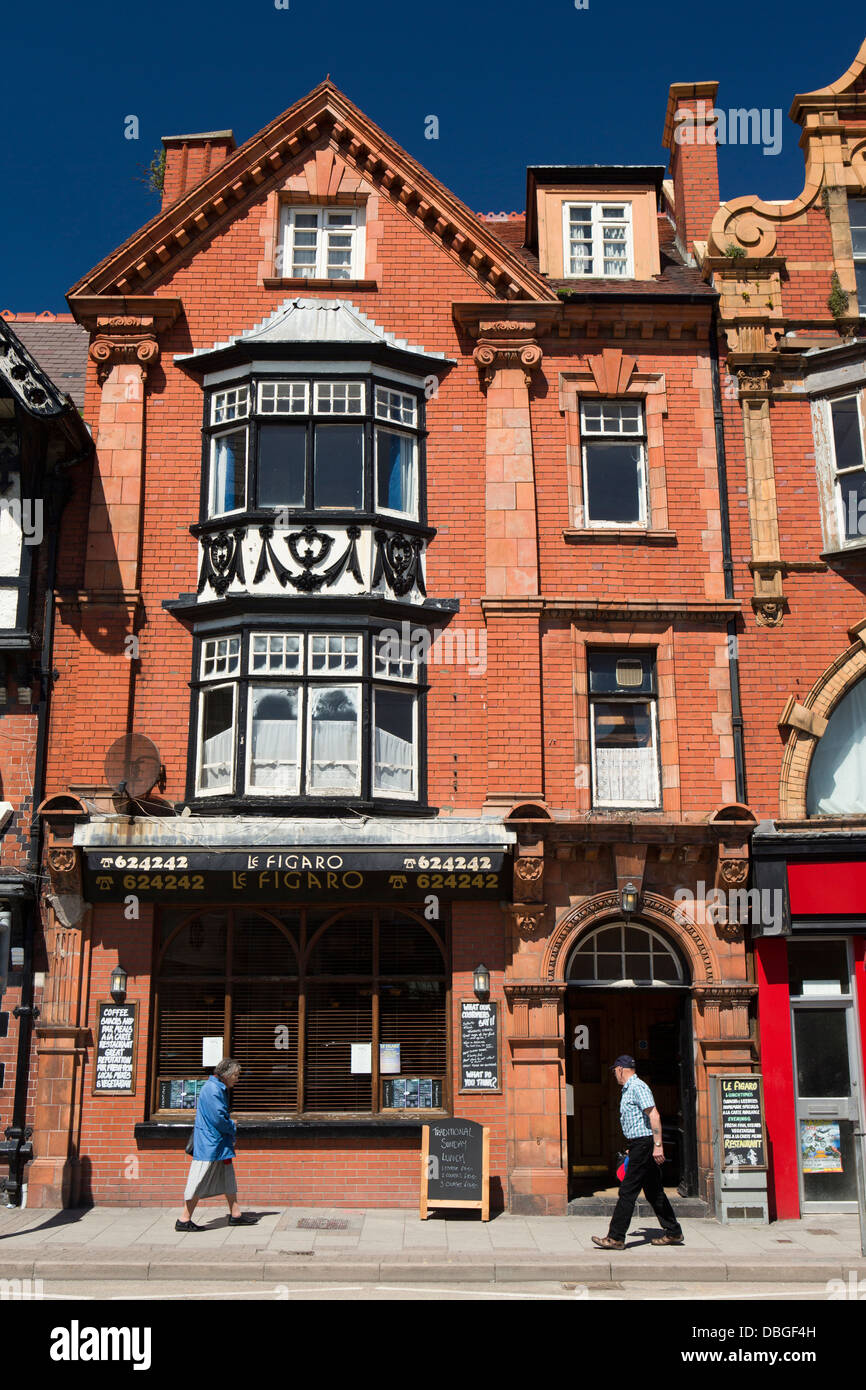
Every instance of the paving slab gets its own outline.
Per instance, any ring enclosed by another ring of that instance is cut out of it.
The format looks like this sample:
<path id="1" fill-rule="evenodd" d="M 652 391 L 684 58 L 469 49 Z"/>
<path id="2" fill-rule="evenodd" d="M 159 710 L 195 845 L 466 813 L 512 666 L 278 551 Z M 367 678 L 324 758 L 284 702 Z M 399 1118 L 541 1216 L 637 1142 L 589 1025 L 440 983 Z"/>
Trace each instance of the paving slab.
<path id="1" fill-rule="evenodd" d="M 260 1259 L 249 1261 L 225 1260 L 206 1265 L 192 1261 L 173 1261 L 161 1259 L 157 1261 L 151 1261 L 149 1267 L 149 1279 L 191 1280 L 205 1277 L 209 1280 L 256 1280 L 264 1278 L 264 1260 Z"/>
<path id="2" fill-rule="evenodd" d="M 112 1280 L 147 1279 L 149 1275 L 149 1260 L 105 1261 L 96 1260 L 72 1262 L 47 1258 L 37 1258 L 34 1263 L 34 1276 L 44 1280 L 70 1278 L 72 1269 L 76 1270 L 74 1276 L 77 1280 L 106 1278 Z"/>
<path id="3" fill-rule="evenodd" d="M 495 1266 L 493 1262 L 464 1262 L 443 1260 L 427 1263 L 415 1256 L 411 1259 L 382 1259 L 380 1266 L 380 1283 L 418 1281 L 445 1282 L 470 1278 L 474 1282 L 493 1282 L 495 1278 Z"/>
<path id="4" fill-rule="evenodd" d="M 353 1261 L 312 1260 L 296 1262 L 265 1260 L 263 1275 L 264 1281 L 284 1284 L 302 1282 L 377 1283 L 380 1277 L 380 1261 Z"/>

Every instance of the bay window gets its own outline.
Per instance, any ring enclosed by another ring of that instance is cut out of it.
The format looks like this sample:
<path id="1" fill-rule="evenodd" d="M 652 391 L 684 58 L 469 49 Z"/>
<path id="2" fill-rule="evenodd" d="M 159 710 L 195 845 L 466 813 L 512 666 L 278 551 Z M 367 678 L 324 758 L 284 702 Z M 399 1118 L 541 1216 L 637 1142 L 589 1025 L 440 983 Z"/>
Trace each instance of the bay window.
<path id="1" fill-rule="evenodd" d="M 409 651 L 378 632 L 251 631 L 200 640 L 194 698 L 197 702 L 195 794 L 200 797 L 265 798 L 396 799 L 417 802 L 420 797 L 420 762 L 419 663 Z"/>
<path id="2" fill-rule="evenodd" d="M 256 509 L 346 512 L 377 512 L 417 520 L 419 516 L 419 444 L 421 428 L 419 391 L 399 390 L 368 379 L 286 379 L 274 377 L 211 392 L 208 415 L 206 513 L 209 518 Z"/>

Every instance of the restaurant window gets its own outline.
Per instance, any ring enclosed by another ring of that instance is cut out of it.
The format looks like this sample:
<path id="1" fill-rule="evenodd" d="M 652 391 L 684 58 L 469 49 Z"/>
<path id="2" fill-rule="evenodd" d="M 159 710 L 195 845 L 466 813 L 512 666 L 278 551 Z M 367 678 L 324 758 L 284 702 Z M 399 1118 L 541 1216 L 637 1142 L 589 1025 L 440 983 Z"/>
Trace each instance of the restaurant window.
<path id="1" fill-rule="evenodd" d="M 592 757 L 593 805 L 601 807 L 651 808 L 660 805 L 660 789 L 657 723 L 657 698 L 654 653 L 621 648 L 608 651 L 590 651 L 588 655 L 591 753 Z"/>
<path id="2" fill-rule="evenodd" d="M 412 911 L 351 907 L 335 913 L 332 907 L 299 906 L 292 909 L 167 912 L 161 918 L 155 1006 L 156 1024 L 153 1112 L 193 1107 L 196 1087 L 209 1073 L 202 1065 L 202 1038 L 222 1038 L 222 1052 L 239 1060 L 243 1072 L 231 1096 L 235 1115 L 368 1114 L 393 1109 L 393 1077 L 425 1081 L 428 1095 L 446 1104 L 447 1060 L 448 947 L 445 931 Z"/>
<path id="3" fill-rule="evenodd" d="M 202 640 L 193 700 L 197 702 L 195 794 L 200 797 L 226 796 L 267 798 L 344 798 L 419 800 L 421 772 L 420 664 L 409 649 L 379 633 L 255 631 Z"/>

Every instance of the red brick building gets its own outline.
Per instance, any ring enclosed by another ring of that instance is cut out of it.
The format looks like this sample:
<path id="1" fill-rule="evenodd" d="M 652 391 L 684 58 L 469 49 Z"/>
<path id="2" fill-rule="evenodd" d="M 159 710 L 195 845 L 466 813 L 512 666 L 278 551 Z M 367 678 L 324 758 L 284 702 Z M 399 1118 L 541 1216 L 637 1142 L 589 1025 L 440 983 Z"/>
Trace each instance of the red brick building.
<path id="1" fill-rule="evenodd" d="M 213 1050 L 239 1057 L 245 1071 L 235 1093 L 245 1200 L 328 1205 L 414 1205 L 422 1120 L 449 1113 L 489 1126 L 493 1201 L 517 1211 L 560 1212 L 607 1189 L 620 1136 L 610 1061 L 633 1051 L 665 1114 L 669 1185 L 698 1203 L 712 1201 L 711 1077 L 756 1068 L 755 986 L 742 920 L 715 922 L 702 906 L 716 888 L 746 884 L 753 815 L 746 805 L 736 640 L 741 612 L 727 526 L 722 381 L 714 323 L 717 299 L 691 255 L 718 206 L 702 153 L 694 165 L 672 144 L 672 185 L 661 167 L 532 167 L 525 216 L 475 216 L 327 81 L 237 150 L 229 132 L 167 139 L 163 210 L 70 290 L 69 304 L 91 336 L 85 414 L 96 438 L 96 460 L 66 509 L 59 559 L 54 701 L 46 784 L 47 870 L 80 911 L 46 915 L 47 982 L 40 1025 L 31 1203 L 160 1203 L 183 1186 L 191 1107 Z M 96 1041 L 116 966 L 127 974 L 116 994 L 135 1007 L 131 1070 L 96 1067 Z M 497 1065 L 461 1065 L 477 967 L 486 966 L 497 1015 Z"/>
<path id="2" fill-rule="evenodd" d="M 86 335 L 69 315 L 4 313 L 0 314 L 0 1133 L 0 1161 L 5 1167 L 0 1186 L 10 1204 L 20 1201 L 31 1149 L 35 1071 L 31 1066 L 32 1021 L 41 1001 L 39 941 L 41 826 L 37 811 L 42 792 L 52 679 L 50 663 L 54 620 L 53 593 L 59 520 L 69 491 L 68 475 L 92 452 L 92 442 L 80 416 L 87 348 Z"/>
<path id="3" fill-rule="evenodd" d="M 755 197 L 733 198 L 718 211 L 697 253 L 704 275 L 720 292 L 719 314 L 732 375 L 724 401 L 736 583 L 745 600 L 740 657 L 749 805 L 761 824 L 753 837 L 754 884 L 776 907 L 754 941 L 772 1194 L 779 1217 L 796 1217 L 801 1211 L 857 1209 L 856 1130 L 862 1130 L 866 1017 L 864 854 L 866 850 L 866 779 L 861 752 L 864 723 L 864 555 L 866 476 L 866 194 L 866 43 L 848 70 L 829 86 L 794 98 L 789 117 L 801 127 L 805 170 L 803 190 L 786 203 L 766 203 Z M 705 159 L 714 146 L 693 144 L 681 148 Z"/>

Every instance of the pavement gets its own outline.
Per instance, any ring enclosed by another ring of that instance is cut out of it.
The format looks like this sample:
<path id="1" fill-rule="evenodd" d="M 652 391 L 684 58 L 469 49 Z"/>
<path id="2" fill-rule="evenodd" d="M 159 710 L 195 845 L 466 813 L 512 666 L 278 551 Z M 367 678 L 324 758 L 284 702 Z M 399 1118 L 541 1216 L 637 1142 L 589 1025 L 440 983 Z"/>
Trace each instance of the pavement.
<path id="1" fill-rule="evenodd" d="M 256 1226 L 228 1227 L 226 1207 L 200 1203 L 194 1218 L 207 1228 L 197 1233 L 176 1233 L 177 1208 L 115 1207 L 63 1210 L 0 1208 L 0 1280 L 127 1281 L 177 1281 L 186 1282 L 224 1280 L 261 1281 L 278 1284 L 304 1282 L 393 1283 L 571 1281 L 589 1285 L 620 1281 L 682 1280 L 699 1283 L 823 1284 L 832 1279 L 866 1291 L 866 1259 L 862 1258 L 857 1215 L 820 1215 L 763 1226 L 723 1225 L 711 1219 L 682 1219 L 685 1241 L 682 1247 L 653 1248 L 648 1242 L 660 1232 L 653 1221 L 635 1217 L 622 1252 L 603 1252 L 592 1246 L 591 1235 L 606 1233 L 606 1222 L 596 1217 L 540 1217 L 500 1214 L 484 1224 L 477 1213 L 437 1212 L 423 1222 L 414 1210 L 366 1209 L 258 1208 Z"/>

